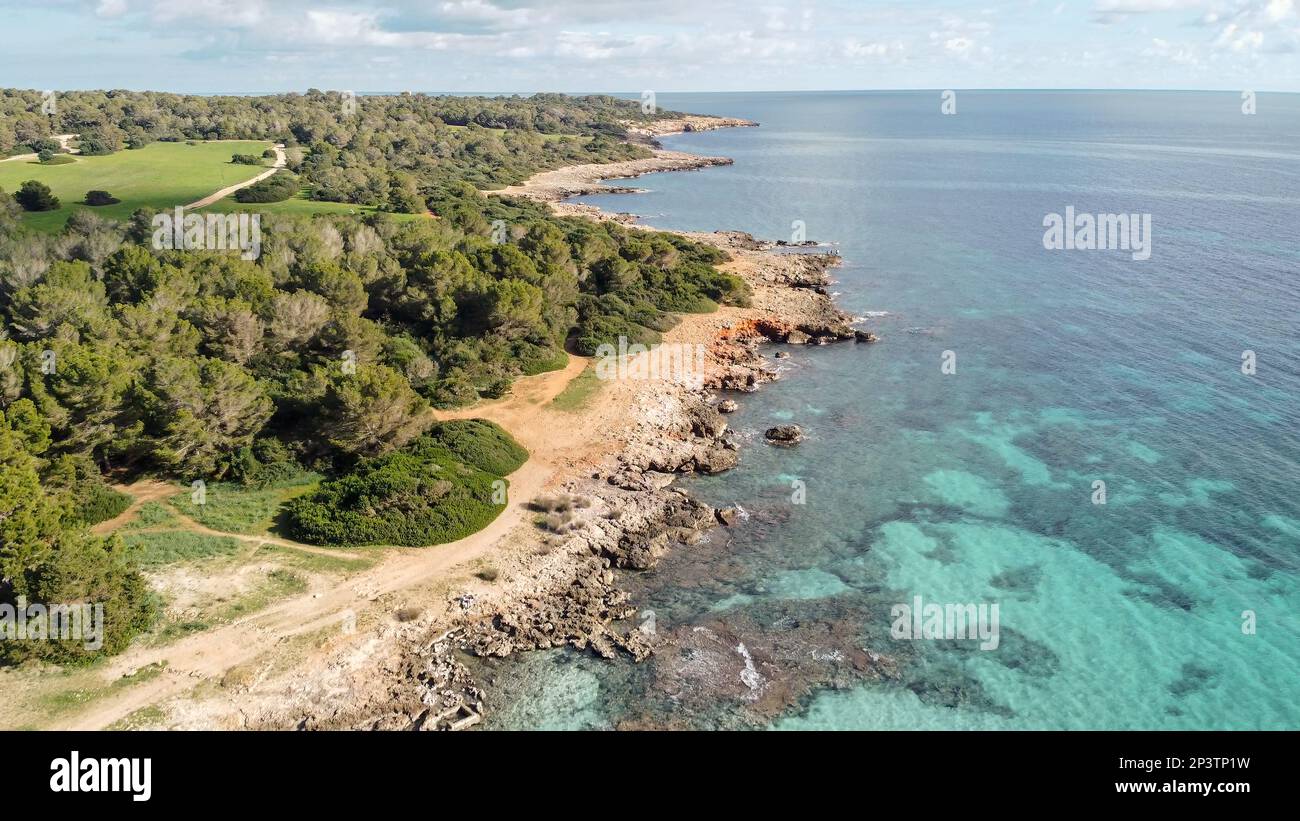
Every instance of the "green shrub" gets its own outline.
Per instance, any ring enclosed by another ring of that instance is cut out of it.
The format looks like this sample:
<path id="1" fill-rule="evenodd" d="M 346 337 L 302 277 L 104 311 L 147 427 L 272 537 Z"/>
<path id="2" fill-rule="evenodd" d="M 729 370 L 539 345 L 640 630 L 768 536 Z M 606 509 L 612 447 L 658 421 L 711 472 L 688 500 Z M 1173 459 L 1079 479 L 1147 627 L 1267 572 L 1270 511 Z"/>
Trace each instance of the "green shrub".
<path id="1" fill-rule="evenodd" d="M 515 352 L 519 366 L 523 375 L 530 376 L 562 369 L 568 365 L 568 355 L 561 349 L 553 347 L 545 347 L 533 345 L 521 345 Z"/>
<path id="2" fill-rule="evenodd" d="M 109 192 L 101 190 L 91 190 L 86 193 L 84 203 L 89 206 L 105 206 L 119 203 L 120 199 L 113 197 Z"/>
<path id="3" fill-rule="evenodd" d="M 240 202 L 251 203 L 267 203 L 284 201 L 292 197 L 298 192 L 300 185 L 297 179 L 292 173 L 282 170 L 259 182 L 235 192 L 235 199 Z"/>
<path id="4" fill-rule="evenodd" d="M 19 191 L 14 195 L 19 204 L 27 211 L 50 211 L 59 209 L 61 204 L 58 198 L 54 196 L 48 185 L 35 180 L 29 180 L 22 183 Z"/>
<path id="5" fill-rule="evenodd" d="M 363 459 L 353 472 L 322 484 L 318 489 L 287 504 L 287 525 L 293 538 L 313 544 L 343 546 L 366 545 L 428 546 L 454 541 L 481 530 L 505 508 L 504 500 L 496 504 L 499 477 L 475 468 L 430 437 L 422 437 L 405 448 L 379 457 Z"/>
<path id="6" fill-rule="evenodd" d="M 130 506 L 131 497 L 96 481 L 88 481 L 80 484 L 75 497 L 76 505 L 72 513 L 72 518 L 88 527 L 112 519 L 121 514 Z"/>
<path id="7" fill-rule="evenodd" d="M 498 476 L 504 476 L 514 472 L 526 462 L 529 454 L 511 435 L 498 425 L 486 420 L 473 419 L 449 421 L 434 424 L 425 436 L 445 448 L 461 460 L 482 471 Z"/>
<path id="8" fill-rule="evenodd" d="M 132 567 L 128 559 L 129 551 L 118 537 L 95 538 L 66 534 L 56 546 L 49 559 L 24 574 L 28 601 L 59 605 L 85 603 L 102 606 L 102 643 L 97 647 L 86 647 L 92 631 L 76 638 L 23 641 L 0 641 L 0 664 L 15 664 L 34 659 L 57 664 L 80 665 L 123 651 L 134 636 L 148 628 L 156 618 L 158 602 L 142 575 Z M 0 603 L 16 606 L 11 589 L 0 590 Z M 83 631 L 94 627 L 83 620 Z"/>
<path id="9" fill-rule="evenodd" d="M 98 130 L 89 130 L 83 132 L 78 138 L 77 143 L 82 154 L 87 156 L 106 155 L 119 151 L 122 146 L 121 139 L 114 133 Z"/>
<path id="10" fill-rule="evenodd" d="M 231 161 L 232 164 L 256 165 L 261 165 L 261 160 L 258 156 L 251 154 L 233 154 Z"/>

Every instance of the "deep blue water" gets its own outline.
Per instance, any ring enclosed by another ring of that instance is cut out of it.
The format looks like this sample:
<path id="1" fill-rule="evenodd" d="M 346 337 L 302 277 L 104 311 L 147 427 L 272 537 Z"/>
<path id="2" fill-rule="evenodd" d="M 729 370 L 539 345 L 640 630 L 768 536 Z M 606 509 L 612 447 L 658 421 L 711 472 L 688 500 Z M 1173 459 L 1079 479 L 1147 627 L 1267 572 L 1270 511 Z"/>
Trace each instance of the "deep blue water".
<path id="1" fill-rule="evenodd" d="M 941 115 L 939 92 L 659 95 L 666 108 L 752 118 L 763 126 L 666 138 L 668 148 L 733 157 L 734 166 L 641 178 L 646 194 L 586 198 L 605 209 L 636 212 L 653 226 L 685 230 L 741 229 L 766 238 L 789 238 L 794 220 L 803 220 L 808 238 L 836 245 L 846 262 L 836 273 L 840 304 L 882 336 L 878 345 L 793 349 L 784 379 L 741 401 L 731 424 L 747 438 L 782 420 L 800 423 L 809 439 L 790 451 L 750 441 L 738 470 L 687 484 L 709 502 L 743 505 L 752 519 L 697 548 L 680 551 L 634 584 L 639 606 L 655 610 L 659 630 L 730 624 L 755 647 L 782 643 L 781 631 L 822 625 L 838 643 L 897 658 L 898 673 L 882 679 L 820 681 L 767 724 L 787 728 L 1300 728 L 1300 434 L 1300 184 L 1300 95 L 1259 95 L 1257 115 L 1242 115 L 1238 96 L 1216 92 L 958 92 L 956 116 Z M 679 726 L 731 726 L 745 705 L 721 699 L 706 707 L 667 690 L 662 670 L 560 651 L 530 654 L 499 669 L 498 727 L 608 727 L 652 711 Z M 991 652 L 960 642 L 899 641 L 890 637 L 890 606 L 919 594 L 929 603 L 999 603 L 1003 642 Z M 1069 207 L 1079 212 L 1152 214 L 1152 258 L 1135 262 L 1127 251 L 1045 251 L 1043 217 Z M 806 485 L 806 504 L 791 503 L 793 481 Z M 1257 373 L 1241 373 L 1246 350 L 1256 354 Z M 941 372 L 944 351 L 955 353 L 956 372 Z M 1106 484 L 1106 504 L 1093 504 L 1097 480 Z M 1255 633 L 1243 631 L 1243 611 L 1254 613 Z"/>

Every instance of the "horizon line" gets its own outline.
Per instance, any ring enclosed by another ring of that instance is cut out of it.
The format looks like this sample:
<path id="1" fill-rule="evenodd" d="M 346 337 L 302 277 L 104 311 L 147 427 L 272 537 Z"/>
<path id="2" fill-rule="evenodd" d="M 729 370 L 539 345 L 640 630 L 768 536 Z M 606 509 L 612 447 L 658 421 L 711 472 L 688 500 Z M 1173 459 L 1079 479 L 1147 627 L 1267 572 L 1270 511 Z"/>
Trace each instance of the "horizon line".
<path id="1" fill-rule="evenodd" d="M 656 94 L 812 94 L 835 93 L 909 93 L 953 91 L 970 92 L 1037 92 L 1186 93 L 1240 93 L 1248 91 L 1258 94 L 1300 94 L 1300 90 L 1292 91 L 1266 89 L 1222 88 L 1052 87 L 950 87 L 876 88 L 770 89 L 693 91 L 666 89 L 651 89 Z M 419 94 L 430 96 L 532 96 L 540 94 L 560 94 L 570 96 L 635 96 L 644 93 L 639 90 L 602 91 L 504 90 L 360 90 L 309 86 L 305 89 L 177 91 L 160 88 L 105 87 L 53 89 L 65 92 L 101 92 L 161 93 L 198 96 L 264 96 L 288 94 L 304 94 L 309 90 L 328 92 L 348 91 L 360 95 L 386 95 Z M 49 89 L 0 86 L 7 90 L 41 92 Z"/>

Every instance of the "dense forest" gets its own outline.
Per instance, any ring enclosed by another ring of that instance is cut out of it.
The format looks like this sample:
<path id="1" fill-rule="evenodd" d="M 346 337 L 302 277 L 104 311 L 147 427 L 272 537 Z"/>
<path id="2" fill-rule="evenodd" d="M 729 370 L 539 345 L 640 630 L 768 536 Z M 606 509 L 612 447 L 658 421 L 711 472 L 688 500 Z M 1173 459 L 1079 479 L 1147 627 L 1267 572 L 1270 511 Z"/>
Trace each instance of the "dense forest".
<path id="1" fill-rule="evenodd" d="M 156 141 L 259 139 L 282 141 L 289 147 L 290 167 L 318 199 L 377 206 L 392 211 L 415 211 L 421 208 L 419 193 L 441 184 L 464 181 L 485 189 L 519 182 L 539 170 L 586 162 L 606 162 L 649 156 L 644 147 L 623 142 L 627 124 L 673 115 L 677 112 L 643 113 L 639 103 L 605 96 L 575 97 L 552 95 L 501 98 L 409 95 L 351 97 L 335 91 L 252 97 L 206 97 L 147 92 L 66 92 L 53 97 L 54 114 L 43 114 L 40 91 L 0 90 L 0 156 L 26 151 L 58 150 L 53 134 L 78 134 L 81 152 L 95 154 L 137 149 Z"/>
<path id="2" fill-rule="evenodd" d="M 88 536 L 87 526 L 114 516 L 127 502 L 107 484 L 148 475 L 184 481 L 221 480 L 257 485 L 305 468 L 329 478 L 288 512 L 295 537 L 323 544 L 429 544 L 473 532 L 501 509 L 493 482 L 526 458 L 499 428 L 436 426 L 432 410 L 505 394 L 515 378 L 564 366 L 564 348 L 590 355 L 602 342 L 655 341 L 679 314 L 746 302 L 745 284 L 715 268 L 722 252 L 679 237 L 552 215 L 536 202 L 483 197 L 480 187 L 514 181 L 551 164 L 620 158 L 643 149 L 619 142 L 623 121 L 643 116 L 635 103 L 599 98 L 364 98 L 350 114 L 338 94 L 206 98 L 120 92 L 61 94 L 57 116 L 39 115 L 40 94 L 6 91 L 0 97 L 0 147 L 34 146 L 58 133 L 88 134 L 104 150 L 128 150 L 149 139 L 272 138 L 307 147 L 295 171 L 321 196 L 385 205 L 395 189 L 416 199 L 426 218 L 400 221 L 381 211 L 363 216 L 265 217 L 260 258 L 245 261 L 235 252 L 154 249 L 150 214 L 142 208 L 126 223 L 76 211 L 59 235 L 23 231 L 20 204 L 0 191 L 0 601 L 105 602 L 109 632 L 102 652 L 117 652 L 150 621 L 155 605 L 120 539 Z M 0 659 L 79 660 L 88 654 L 74 642 L 0 648 Z M 588 138 L 560 142 L 543 136 L 564 133 Z"/>

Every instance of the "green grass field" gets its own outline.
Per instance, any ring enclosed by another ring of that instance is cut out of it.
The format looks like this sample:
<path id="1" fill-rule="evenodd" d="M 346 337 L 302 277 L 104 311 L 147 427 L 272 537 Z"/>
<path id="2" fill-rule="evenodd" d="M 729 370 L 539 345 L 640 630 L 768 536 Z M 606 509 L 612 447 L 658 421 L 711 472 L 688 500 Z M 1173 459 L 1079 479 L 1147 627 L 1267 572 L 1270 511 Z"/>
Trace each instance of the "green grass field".
<path id="1" fill-rule="evenodd" d="M 247 180 L 264 171 L 266 167 L 231 164 L 231 154 L 260 154 L 272 144 L 259 141 L 231 141 L 227 142 L 153 143 L 142 149 L 121 151 L 107 156 L 79 157 L 75 163 L 48 166 L 29 161 L 15 160 L 0 162 L 0 186 L 7 194 L 15 193 L 24 181 L 33 179 L 46 183 L 61 201 L 61 208 L 55 211 L 25 213 L 24 222 L 36 230 L 49 233 L 60 230 L 74 210 L 85 209 L 114 219 L 126 219 L 138 207 L 168 208 L 193 202 L 224 187 Z M 80 204 L 87 191 L 92 189 L 105 190 L 122 201 L 115 205 L 93 208 Z"/>

